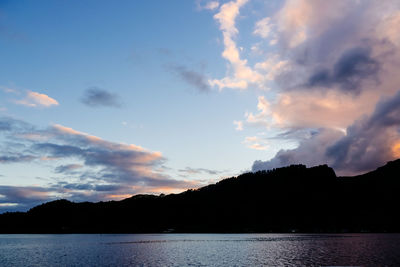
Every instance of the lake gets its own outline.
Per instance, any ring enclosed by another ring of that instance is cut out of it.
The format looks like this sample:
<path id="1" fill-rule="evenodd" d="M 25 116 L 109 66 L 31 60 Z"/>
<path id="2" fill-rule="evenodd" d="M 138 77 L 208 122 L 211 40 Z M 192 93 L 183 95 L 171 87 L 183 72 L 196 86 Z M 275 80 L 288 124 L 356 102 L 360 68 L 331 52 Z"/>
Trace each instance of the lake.
<path id="1" fill-rule="evenodd" d="M 264 266 L 342 266 L 346 265 L 359 266 L 400 266 L 400 234 L 105 234 L 38 235 L 0 235 L 0 266 L 7 266 Z"/>

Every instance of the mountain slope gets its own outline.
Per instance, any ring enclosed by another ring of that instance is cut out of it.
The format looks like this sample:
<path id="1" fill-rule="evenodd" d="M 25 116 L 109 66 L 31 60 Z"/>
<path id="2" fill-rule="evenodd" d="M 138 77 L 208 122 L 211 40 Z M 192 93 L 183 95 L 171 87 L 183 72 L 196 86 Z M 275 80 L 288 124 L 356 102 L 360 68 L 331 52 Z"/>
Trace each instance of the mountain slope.
<path id="1" fill-rule="evenodd" d="M 166 231 L 183 232 L 286 232 L 290 231 L 305 232 L 354 232 L 367 231 L 380 232 L 385 231 L 400 232 L 400 217 L 397 212 L 400 201 L 400 160 L 396 160 L 367 174 L 351 177 L 337 177 L 332 169 L 325 165 L 306 169 L 305 165 L 294 165 L 269 171 L 243 174 L 235 178 L 229 178 L 202 188 L 164 196 L 139 195 L 119 201 L 92 203 L 75 203 L 65 200 L 54 201 L 37 206 L 26 213 L 9 213 L 0 215 L 0 231 L 4 233 L 17 232 L 42 233 L 99 232 L 162 232 Z"/>

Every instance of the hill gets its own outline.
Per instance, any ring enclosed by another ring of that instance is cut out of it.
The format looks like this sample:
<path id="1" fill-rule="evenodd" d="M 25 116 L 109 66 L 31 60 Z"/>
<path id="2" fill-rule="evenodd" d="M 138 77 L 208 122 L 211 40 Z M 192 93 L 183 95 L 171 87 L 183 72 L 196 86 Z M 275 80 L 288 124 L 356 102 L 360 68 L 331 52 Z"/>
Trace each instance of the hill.
<path id="1" fill-rule="evenodd" d="M 294 165 L 267 171 L 261 171 L 254 173 L 246 173 L 239 176 L 222 180 L 218 183 L 206 186 L 196 190 L 188 190 L 180 194 L 160 195 L 138 195 L 119 201 L 91 203 L 90 202 L 74 203 L 67 200 L 52 201 L 35 207 L 25 213 L 6 213 L 0 215 L 0 232 L 5 233 L 132 233 L 155 232 L 325 232 L 400 232 L 400 216 L 398 212 L 398 206 L 400 202 L 400 159 L 388 163 L 374 171 L 354 177 L 337 177 L 332 169 L 325 165 L 309 168 L 303 165 Z"/>

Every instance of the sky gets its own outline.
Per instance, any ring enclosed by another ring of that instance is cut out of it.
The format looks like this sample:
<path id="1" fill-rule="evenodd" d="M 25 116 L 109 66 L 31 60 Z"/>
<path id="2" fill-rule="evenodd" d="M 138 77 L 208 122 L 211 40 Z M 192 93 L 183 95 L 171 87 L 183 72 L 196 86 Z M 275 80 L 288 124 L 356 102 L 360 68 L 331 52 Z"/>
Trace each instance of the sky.
<path id="1" fill-rule="evenodd" d="M 317 0 L 239 0 L 231 1 L 185 0 L 111 1 L 93 0 L 71 1 L 62 0 L 14 1 L 0 0 L 0 212 L 20 210 L 24 211 L 43 202 L 64 198 L 74 201 L 99 201 L 118 200 L 137 194 L 175 193 L 209 184 L 245 172 L 276 168 L 292 164 L 318 165 L 327 163 L 339 175 L 357 175 L 374 169 L 400 156 L 400 49 L 400 2 L 395 0 L 380 1 L 364 0 L 329 1 Z"/>

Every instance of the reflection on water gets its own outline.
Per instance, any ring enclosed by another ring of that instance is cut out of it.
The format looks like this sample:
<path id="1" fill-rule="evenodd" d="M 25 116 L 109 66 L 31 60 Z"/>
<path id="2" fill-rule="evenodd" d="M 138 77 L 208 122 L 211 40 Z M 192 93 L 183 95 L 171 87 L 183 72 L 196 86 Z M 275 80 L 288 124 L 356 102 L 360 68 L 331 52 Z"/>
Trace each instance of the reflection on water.
<path id="1" fill-rule="evenodd" d="M 400 235 L 396 234 L 242 234 L 141 234 L 129 235 L 0 235 L 0 266 L 7 266 L 163 266 L 258 266 L 262 265 L 271 266 L 324 266 L 328 265 L 389 266 L 400 266 Z"/>

